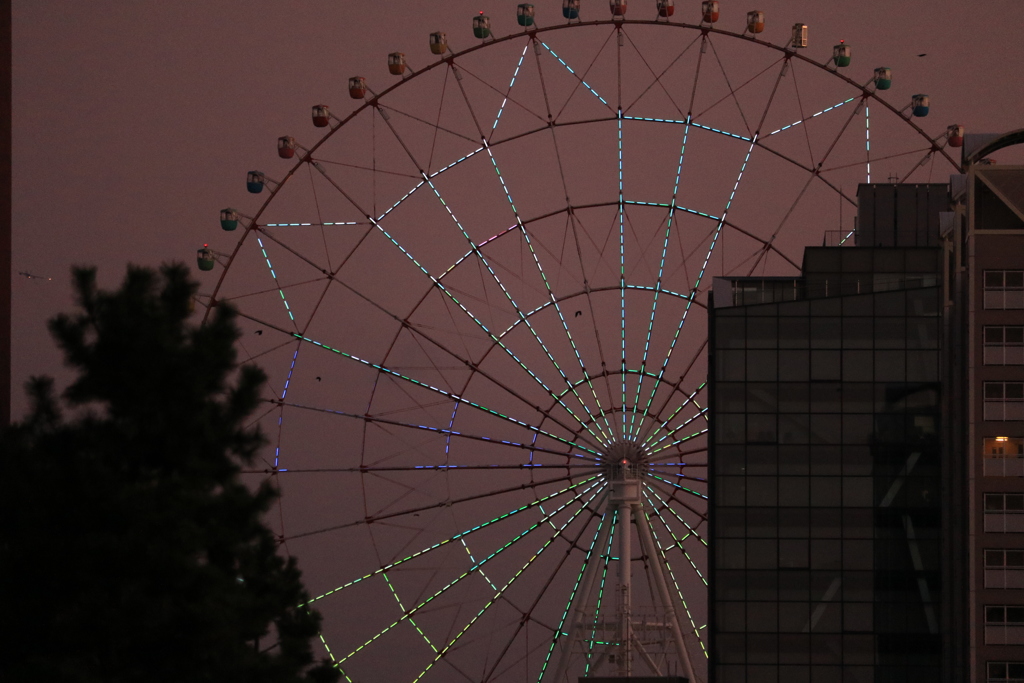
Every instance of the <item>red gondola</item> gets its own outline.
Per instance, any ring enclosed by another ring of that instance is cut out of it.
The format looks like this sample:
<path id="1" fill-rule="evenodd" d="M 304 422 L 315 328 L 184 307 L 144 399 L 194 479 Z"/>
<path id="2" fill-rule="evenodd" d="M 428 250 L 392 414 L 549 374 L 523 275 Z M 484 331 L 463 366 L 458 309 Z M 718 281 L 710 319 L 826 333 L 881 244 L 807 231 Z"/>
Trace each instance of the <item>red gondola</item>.
<path id="1" fill-rule="evenodd" d="M 329 106 L 322 104 L 312 106 L 312 120 L 315 127 L 328 127 L 330 120 Z"/>
<path id="2" fill-rule="evenodd" d="M 296 146 L 294 138 L 290 136 L 283 136 L 278 139 L 277 149 L 280 158 L 289 159 L 294 157 Z"/>
<path id="3" fill-rule="evenodd" d="M 718 0 L 704 0 L 702 3 L 702 22 L 713 23 L 717 22 L 719 18 L 719 4 Z"/>
<path id="4" fill-rule="evenodd" d="M 349 93 L 353 99 L 361 99 L 365 98 L 367 90 L 365 77 L 357 76 L 349 79 L 348 83 Z"/>

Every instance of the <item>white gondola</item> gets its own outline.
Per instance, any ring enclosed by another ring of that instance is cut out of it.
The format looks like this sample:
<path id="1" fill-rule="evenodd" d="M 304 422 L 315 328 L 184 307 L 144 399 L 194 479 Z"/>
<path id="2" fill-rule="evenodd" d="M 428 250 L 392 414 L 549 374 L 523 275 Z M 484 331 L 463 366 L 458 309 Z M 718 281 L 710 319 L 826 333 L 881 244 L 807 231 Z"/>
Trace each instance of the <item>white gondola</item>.
<path id="1" fill-rule="evenodd" d="M 795 48 L 806 48 L 808 45 L 808 28 L 807 24 L 797 23 L 793 25 L 790 47 Z"/>

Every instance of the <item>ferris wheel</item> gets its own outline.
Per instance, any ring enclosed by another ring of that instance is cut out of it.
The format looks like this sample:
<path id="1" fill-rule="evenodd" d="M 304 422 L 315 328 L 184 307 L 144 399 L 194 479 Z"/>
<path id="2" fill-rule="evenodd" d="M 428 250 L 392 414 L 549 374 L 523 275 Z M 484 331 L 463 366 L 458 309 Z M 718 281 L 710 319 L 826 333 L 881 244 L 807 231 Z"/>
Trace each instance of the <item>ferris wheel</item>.
<path id="1" fill-rule="evenodd" d="M 282 170 L 249 172 L 246 187 L 263 201 L 250 210 L 222 210 L 223 250 L 200 249 L 199 265 L 214 273 L 201 303 L 239 308 L 245 358 L 267 370 L 271 392 L 259 422 L 270 443 L 251 480 L 269 479 L 282 495 L 272 522 L 285 552 L 297 556 L 315 608 L 323 614 L 321 641 L 348 681 L 574 681 L 578 676 L 645 675 L 707 679 L 707 297 L 714 275 L 796 275 L 804 246 L 853 240 L 857 184 L 872 181 L 919 182 L 957 167 L 944 147 L 963 143 L 958 125 L 930 137 L 916 124 L 929 108 L 927 95 L 879 97 L 898 81 L 885 66 L 858 72 L 847 44 L 816 50 L 804 24 L 767 24 L 781 45 L 768 42 L 764 12 L 731 17 L 708 0 L 681 18 L 670 0 L 601 3 L 564 0 L 561 16 L 546 16 L 527 3 L 493 21 L 482 13 L 451 37 L 440 31 L 422 36 L 422 51 L 387 55 L 390 84 L 354 75 L 347 81 L 353 108 L 313 103 L 312 127 L 277 141 Z"/>

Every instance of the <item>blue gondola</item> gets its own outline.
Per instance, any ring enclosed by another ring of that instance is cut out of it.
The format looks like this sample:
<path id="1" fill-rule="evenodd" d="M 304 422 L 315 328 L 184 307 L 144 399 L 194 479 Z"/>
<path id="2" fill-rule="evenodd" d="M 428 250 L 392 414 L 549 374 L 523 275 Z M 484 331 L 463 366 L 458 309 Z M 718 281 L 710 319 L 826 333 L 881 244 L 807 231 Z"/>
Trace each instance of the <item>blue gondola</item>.
<path id="1" fill-rule="evenodd" d="M 928 115 L 929 111 L 930 100 L 928 96 L 924 94 L 918 94 L 913 96 L 912 105 L 913 109 L 912 110 L 913 116 L 918 117 L 924 117 Z"/>
<path id="2" fill-rule="evenodd" d="M 262 192 L 264 188 L 266 177 L 264 173 L 260 171 L 248 171 L 247 178 L 246 186 L 249 193 L 258 194 Z"/>

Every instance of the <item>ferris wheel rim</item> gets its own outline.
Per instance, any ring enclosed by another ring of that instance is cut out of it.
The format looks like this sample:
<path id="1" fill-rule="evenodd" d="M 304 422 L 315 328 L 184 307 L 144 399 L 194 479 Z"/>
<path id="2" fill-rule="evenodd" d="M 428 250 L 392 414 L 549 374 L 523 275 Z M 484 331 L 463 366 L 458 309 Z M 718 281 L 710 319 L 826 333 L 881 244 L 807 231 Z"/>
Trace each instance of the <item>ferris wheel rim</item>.
<path id="1" fill-rule="evenodd" d="M 668 20 L 629 19 L 619 18 L 569 22 L 547 26 L 533 26 L 518 32 L 487 40 L 440 58 L 418 70 L 412 70 L 408 77 L 402 76 L 399 80 L 364 102 L 333 126 L 302 155 L 270 192 L 250 221 L 228 257 L 207 303 L 202 321 L 204 325 L 218 302 L 217 296 L 223 284 L 224 278 L 250 232 L 258 227 L 258 220 L 276 196 L 303 164 L 312 160 L 312 154 L 347 124 L 368 108 L 378 108 L 380 99 L 418 77 L 444 65 L 453 65 L 456 59 L 485 48 L 525 37 L 533 41 L 538 34 L 583 27 L 611 26 L 618 29 L 628 25 L 667 27 L 695 30 L 706 36 L 713 34 L 726 36 L 780 52 L 786 60 L 795 58 L 840 79 L 861 92 L 862 100 L 873 99 L 909 126 L 929 144 L 930 153 L 939 152 L 956 171 L 962 167 L 942 148 L 910 117 L 905 116 L 886 100 L 881 98 L 876 91 L 858 83 L 835 68 L 830 68 L 828 62 L 817 62 L 793 48 L 757 38 L 753 34 L 739 33 L 706 25 Z M 782 157 L 811 173 L 814 171 L 763 145 L 757 145 L 762 149 Z M 368 221 L 375 222 L 376 218 L 366 215 Z M 838 192 L 853 204 L 850 199 L 833 187 Z M 817 177 L 828 183 L 818 173 Z"/>

